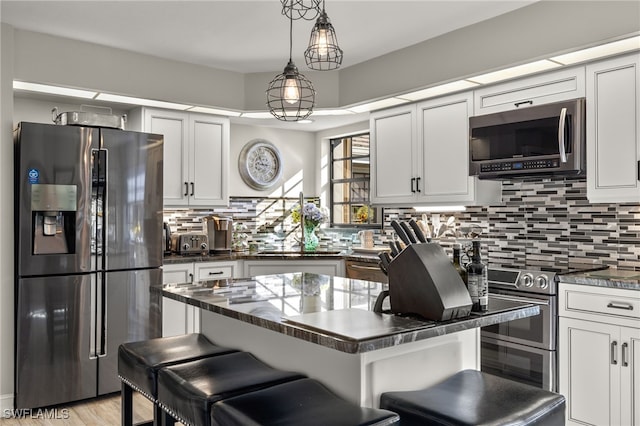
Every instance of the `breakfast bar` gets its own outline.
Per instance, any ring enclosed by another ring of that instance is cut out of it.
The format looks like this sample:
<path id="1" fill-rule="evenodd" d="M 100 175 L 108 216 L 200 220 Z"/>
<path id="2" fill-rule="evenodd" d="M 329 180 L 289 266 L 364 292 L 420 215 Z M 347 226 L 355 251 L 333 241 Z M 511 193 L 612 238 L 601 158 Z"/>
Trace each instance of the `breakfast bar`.
<path id="1" fill-rule="evenodd" d="M 317 274 L 301 272 L 258 276 L 252 278 L 212 280 L 181 284 L 165 284 L 162 289 L 163 296 L 201 308 L 201 332 L 216 344 L 250 352 L 258 358 L 276 368 L 303 373 L 322 382 L 340 396 L 361 406 L 377 407 L 382 392 L 420 389 L 434 384 L 463 369 L 480 369 L 480 327 L 539 314 L 539 306 L 489 298 L 489 311 L 481 313 L 473 313 L 468 317 L 438 322 L 417 317 L 372 312 L 378 295 L 388 288 L 388 284 Z"/>

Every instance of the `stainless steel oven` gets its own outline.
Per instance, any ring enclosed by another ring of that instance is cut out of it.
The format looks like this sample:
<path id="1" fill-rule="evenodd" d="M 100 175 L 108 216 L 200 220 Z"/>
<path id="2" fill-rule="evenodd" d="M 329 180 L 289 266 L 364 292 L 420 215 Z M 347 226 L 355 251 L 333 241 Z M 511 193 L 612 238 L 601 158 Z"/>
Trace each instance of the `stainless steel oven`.
<path id="1" fill-rule="evenodd" d="M 541 308 L 539 315 L 481 328 L 481 369 L 486 372 L 551 391 L 557 391 L 557 303 L 555 274 L 551 272 L 499 269 L 489 269 L 489 291 L 492 297 L 536 304 Z"/>

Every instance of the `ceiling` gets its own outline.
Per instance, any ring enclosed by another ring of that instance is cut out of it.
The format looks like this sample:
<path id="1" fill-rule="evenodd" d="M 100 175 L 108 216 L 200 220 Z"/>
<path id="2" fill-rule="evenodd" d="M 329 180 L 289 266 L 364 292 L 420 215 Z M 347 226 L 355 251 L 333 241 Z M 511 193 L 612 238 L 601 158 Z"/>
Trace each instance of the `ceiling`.
<path id="1" fill-rule="evenodd" d="M 202 1 L 133 1 L 129 0 L 111 1 L 23 1 L 1 0 L 1 21 L 17 28 L 85 41 L 174 60 L 243 73 L 266 72 L 280 73 L 286 64 L 289 53 L 289 20 L 281 12 L 281 0 L 233 1 L 206 0 Z M 369 0 L 329 0 L 324 4 L 336 31 L 340 45 L 344 52 L 343 68 L 350 66 L 531 4 L 533 0 L 465 0 L 437 1 L 433 0 L 391 1 Z M 303 56 L 314 21 L 294 20 L 293 25 L 293 59 L 303 74 L 306 68 Z M 334 117 L 318 117 L 319 120 L 340 120 Z"/>

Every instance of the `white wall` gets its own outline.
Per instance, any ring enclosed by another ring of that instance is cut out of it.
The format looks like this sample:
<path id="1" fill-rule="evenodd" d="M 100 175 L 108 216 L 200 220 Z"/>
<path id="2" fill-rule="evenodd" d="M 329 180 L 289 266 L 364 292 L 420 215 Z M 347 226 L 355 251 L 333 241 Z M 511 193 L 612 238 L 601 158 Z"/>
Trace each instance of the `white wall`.
<path id="1" fill-rule="evenodd" d="M 0 34 L 0 417 L 4 409 L 13 408 L 14 376 L 14 295 L 13 196 L 13 145 L 12 122 L 13 100 L 12 92 L 13 68 L 13 33 L 10 28 L 2 24 Z"/>
<path id="2" fill-rule="evenodd" d="M 313 133 L 295 130 L 286 130 L 254 126 L 231 124 L 229 191 L 230 196 L 284 196 L 297 197 L 302 189 L 305 196 L 316 196 L 316 141 Z M 245 144 L 254 139 L 264 139 L 274 144 L 280 152 L 283 163 L 283 171 L 282 184 L 265 191 L 257 191 L 246 185 L 240 176 L 238 169 L 238 160 L 240 152 Z M 301 126 L 292 122 L 292 127 Z"/>

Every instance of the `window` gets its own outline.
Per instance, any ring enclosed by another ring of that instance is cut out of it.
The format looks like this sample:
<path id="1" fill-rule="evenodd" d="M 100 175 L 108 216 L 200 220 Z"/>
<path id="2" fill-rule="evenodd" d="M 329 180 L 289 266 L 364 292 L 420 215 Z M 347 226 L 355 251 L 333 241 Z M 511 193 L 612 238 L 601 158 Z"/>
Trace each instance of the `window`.
<path id="1" fill-rule="evenodd" d="M 356 225 L 364 226 L 380 223 L 378 209 L 371 207 L 369 199 L 370 177 L 369 134 L 365 133 L 331 140 L 331 222 L 333 226 L 347 225 L 351 226 Z"/>

